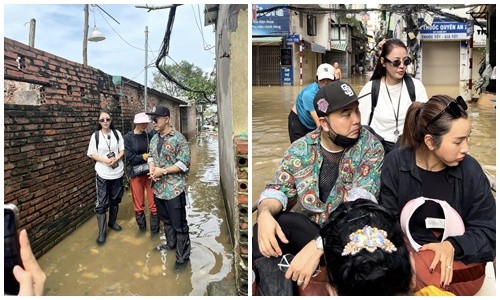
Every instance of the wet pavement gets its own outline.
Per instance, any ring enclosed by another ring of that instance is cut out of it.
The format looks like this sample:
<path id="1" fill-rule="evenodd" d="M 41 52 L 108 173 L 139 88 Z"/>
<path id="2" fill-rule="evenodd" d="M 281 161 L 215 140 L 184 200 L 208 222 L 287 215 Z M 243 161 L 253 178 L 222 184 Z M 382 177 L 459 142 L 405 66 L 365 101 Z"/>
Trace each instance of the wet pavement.
<path id="1" fill-rule="evenodd" d="M 290 144 L 288 134 L 288 115 L 298 92 L 308 84 L 301 86 L 252 86 L 252 199 L 255 204 L 266 183 L 272 180 L 275 171 L 280 162 L 285 151 Z M 472 132 L 469 140 L 470 154 L 479 161 L 490 178 L 495 179 L 496 175 L 496 120 L 494 108 L 480 109 L 476 103 L 469 103 L 469 117 L 472 122 Z M 448 86 L 426 85 L 428 97 L 438 94 L 448 94 L 454 96 L 459 95 L 460 86 Z M 358 93 L 369 79 L 369 75 L 355 76 L 345 79 Z"/>
<path id="2" fill-rule="evenodd" d="M 139 232 L 135 219 L 130 192 L 126 192 L 121 204 L 117 222 L 124 229 L 118 233 L 109 229 L 105 246 L 96 246 L 97 228 L 96 216 L 92 218 L 38 260 L 47 276 L 45 295 L 52 296 L 91 296 L 102 295 L 125 296 L 183 295 L 196 296 L 206 295 L 208 285 L 222 282 L 227 285 L 235 282 L 233 264 L 233 251 L 219 183 L 219 165 L 217 135 L 213 133 L 203 133 L 190 143 L 192 156 L 187 195 L 190 205 L 186 208 L 192 246 L 190 261 L 181 269 L 175 270 L 175 251 L 160 252 L 153 249 L 165 240 L 162 229 L 159 235 L 151 237 L 149 230 L 145 233 Z"/>

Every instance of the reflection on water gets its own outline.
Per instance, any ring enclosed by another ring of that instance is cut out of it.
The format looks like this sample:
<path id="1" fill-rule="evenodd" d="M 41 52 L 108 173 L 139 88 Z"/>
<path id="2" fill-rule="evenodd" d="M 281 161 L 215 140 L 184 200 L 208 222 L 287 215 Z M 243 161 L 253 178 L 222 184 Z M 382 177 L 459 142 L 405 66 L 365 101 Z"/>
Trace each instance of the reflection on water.
<path id="1" fill-rule="evenodd" d="M 120 207 L 118 222 L 124 229 L 120 232 L 108 231 L 106 244 L 102 247 L 96 246 L 97 226 L 96 217 L 92 218 L 39 259 L 42 269 L 47 273 L 46 295 L 84 296 L 107 295 L 123 296 L 183 295 L 199 296 L 205 294 L 209 283 L 226 280 L 233 275 L 233 254 L 219 183 L 219 168 L 217 135 L 203 134 L 190 144 L 192 156 L 187 197 L 190 203 L 187 214 L 192 245 L 191 260 L 181 269 L 175 270 L 175 251 L 159 252 L 152 249 L 165 239 L 163 233 L 151 238 L 149 233 L 139 233 L 135 219 L 130 193 L 126 193 Z"/>
<path id="2" fill-rule="evenodd" d="M 284 87 L 279 86 L 265 87 L 253 86 L 252 91 L 252 191 L 253 202 L 257 200 L 264 187 L 272 178 L 276 169 L 280 162 L 284 152 L 290 144 L 289 142 L 287 125 L 289 112 L 295 101 L 295 97 L 300 90 L 300 86 Z M 470 103 L 468 112 L 472 123 L 472 132 L 469 140 L 470 154 L 479 161 L 487 173 L 495 177 L 496 173 L 496 121 L 494 109 L 479 109 L 476 103 Z M 428 85 L 426 88 L 428 96 L 439 94 L 459 95 L 459 86 L 436 86 Z M 356 76 L 344 80 L 351 84 L 355 91 L 359 93 L 364 84 L 369 80 L 369 76 Z"/>

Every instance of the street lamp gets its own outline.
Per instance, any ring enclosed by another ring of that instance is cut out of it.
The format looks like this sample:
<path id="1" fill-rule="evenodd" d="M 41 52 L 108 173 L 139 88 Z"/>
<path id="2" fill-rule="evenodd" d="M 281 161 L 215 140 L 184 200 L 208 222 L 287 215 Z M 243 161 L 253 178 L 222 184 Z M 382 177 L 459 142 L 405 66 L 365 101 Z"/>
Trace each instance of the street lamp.
<path id="1" fill-rule="evenodd" d="M 97 28 L 94 23 L 94 25 L 93 30 L 89 36 L 88 41 L 95 42 L 101 41 L 105 39 L 105 37 Z"/>

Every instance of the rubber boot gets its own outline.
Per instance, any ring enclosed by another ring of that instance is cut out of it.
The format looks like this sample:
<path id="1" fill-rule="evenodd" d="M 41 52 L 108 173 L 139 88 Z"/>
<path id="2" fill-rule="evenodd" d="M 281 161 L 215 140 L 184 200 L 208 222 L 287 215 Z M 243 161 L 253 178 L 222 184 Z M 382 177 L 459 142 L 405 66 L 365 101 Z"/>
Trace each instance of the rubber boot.
<path id="1" fill-rule="evenodd" d="M 264 257 L 255 259 L 255 268 L 257 272 L 258 282 L 257 293 L 262 296 L 293 296 L 293 282 L 289 279 L 285 279 L 285 273 L 279 269 L 278 264 L 281 260 L 281 256 L 279 257 L 272 257 L 268 258 Z"/>
<path id="2" fill-rule="evenodd" d="M 144 213 L 140 213 L 142 214 L 136 214 L 135 217 L 137 223 L 140 231 L 142 232 L 146 231 L 146 219 Z"/>
<path id="3" fill-rule="evenodd" d="M 190 254 L 191 250 L 191 245 L 189 235 L 189 233 L 177 233 L 176 236 L 177 236 L 176 253 L 176 264 L 182 264 L 186 263 L 189 259 Z"/>
<path id="4" fill-rule="evenodd" d="M 122 230 L 121 226 L 116 223 L 118 212 L 118 205 L 114 205 L 116 206 L 111 206 L 109 210 L 109 221 L 108 226 L 112 229 L 116 231 L 120 231 Z"/>
<path id="5" fill-rule="evenodd" d="M 97 214 L 98 226 L 99 233 L 96 241 L 98 245 L 102 245 L 105 243 L 106 239 L 106 214 L 104 213 L 102 214 Z"/>
<path id="6" fill-rule="evenodd" d="M 150 222 L 151 234 L 154 235 L 158 234 L 159 232 L 159 218 L 157 214 L 151 214 L 150 217 Z"/>
<path id="7" fill-rule="evenodd" d="M 175 231 L 172 225 L 164 223 L 164 230 L 166 241 L 164 244 L 159 245 L 156 249 L 160 251 L 165 250 L 170 250 L 175 249 L 177 242 L 177 236 Z"/>

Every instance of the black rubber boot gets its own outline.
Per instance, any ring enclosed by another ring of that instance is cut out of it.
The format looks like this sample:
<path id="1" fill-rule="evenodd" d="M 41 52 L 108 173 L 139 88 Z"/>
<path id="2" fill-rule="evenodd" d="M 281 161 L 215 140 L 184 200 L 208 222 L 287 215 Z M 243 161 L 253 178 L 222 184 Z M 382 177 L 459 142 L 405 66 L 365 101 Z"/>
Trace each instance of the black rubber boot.
<path id="1" fill-rule="evenodd" d="M 116 223 L 118 212 L 118 205 L 114 205 L 116 206 L 111 206 L 109 210 L 109 221 L 108 226 L 112 229 L 116 231 L 120 231 L 122 230 L 121 226 Z"/>
<path id="2" fill-rule="evenodd" d="M 150 217 L 150 222 L 151 234 L 154 235 L 158 234 L 159 232 L 159 218 L 157 214 L 151 214 Z"/>
<path id="3" fill-rule="evenodd" d="M 140 214 L 136 214 L 135 217 L 137 223 L 140 231 L 144 232 L 145 230 L 146 232 L 146 219 L 144 213 Z"/>
<path id="4" fill-rule="evenodd" d="M 175 249 L 177 242 L 177 236 L 175 231 L 172 225 L 164 223 L 164 230 L 166 241 L 165 243 L 158 246 L 156 248 L 158 251 Z"/>
<path id="5" fill-rule="evenodd" d="M 102 245 L 105 243 L 106 239 L 106 215 L 105 213 L 103 214 L 97 214 L 98 226 L 99 233 L 96 241 L 98 245 Z"/>
<path id="6" fill-rule="evenodd" d="M 191 245 L 189 235 L 189 233 L 177 233 L 176 236 L 177 236 L 176 253 L 176 264 L 182 264 L 186 263 L 189 259 L 190 254 L 191 250 Z"/>
<path id="7" fill-rule="evenodd" d="M 278 264 L 281 260 L 281 256 L 279 257 L 272 257 L 268 258 L 264 257 L 255 259 L 255 268 L 257 272 L 258 282 L 257 293 L 262 296 L 293 296 L 293 282 L 290 280 L 285 278 L 285 273 L 279 269 Z"/>

